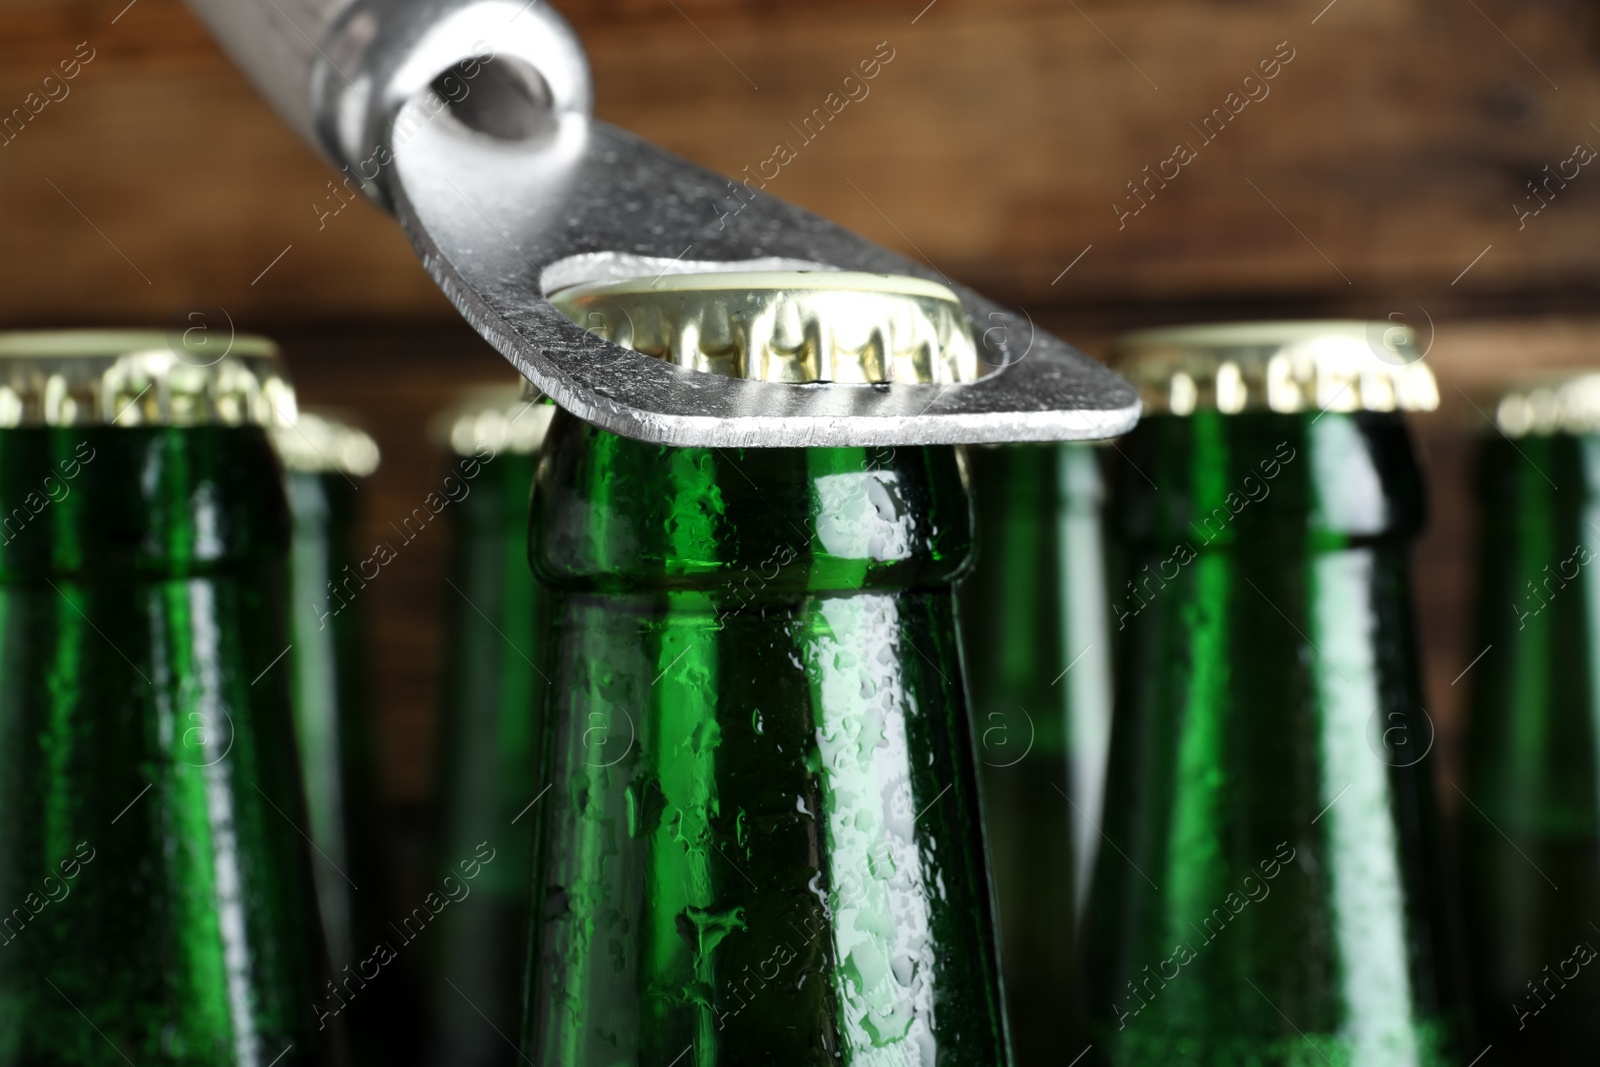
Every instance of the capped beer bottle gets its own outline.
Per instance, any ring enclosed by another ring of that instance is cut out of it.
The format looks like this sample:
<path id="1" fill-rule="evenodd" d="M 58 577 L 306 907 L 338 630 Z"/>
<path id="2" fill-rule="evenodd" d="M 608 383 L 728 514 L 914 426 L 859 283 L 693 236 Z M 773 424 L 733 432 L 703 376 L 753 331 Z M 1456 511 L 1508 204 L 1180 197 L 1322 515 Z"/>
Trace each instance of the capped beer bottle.
<path id="1" fill-rule="evenodd" d="M 532 563 L 553 596 L 551 678 L 538 823 L 529 1001 L 523 1052 L 534 1062 L 572 1066 L 639 1065 L 1006 1064 L 1007 1056 L 952 587 L 969 558 L 970 498 L 952 448 L 678 449 L 626 440 L 559 413 L 551 425 L 535 485 Z M 942 287 L 879 275 L 723 275 L 594 286 L 554 297 L 576 321 L 680 364 L 778 380 L 947 380 L 976 366 L 959 303 Z"/>
<path id="2" fill-rule="evenodd" d="M 1421 703 L 1407 548 L 1425 520 L 1422 486 L 1401 412 L 1435 407 L 1437 388 L 1404 327 L 1333 322 L 1256 324 L 1150 331 L 1122 343 L 1119 369 L 1140 389 L 1148 417 L 1120 444 L 1126 459 L 1113 486 L 1112 528 L 1131 558 L 1130 577 L 1113 595 L 1113 627 L 1120 630 L 1104 839 L 1085 930 L 1093 1059 L 1121 1067 L 1181 1063 L 1391 1067 L 1456 1063 L 1459 1022 L 1431 775 L 1432 723 Z"/>
<path id="3" fill-rule="evenodd" d="M 539 450 L 554 407 L 522 398 L 519 386 L 478 390 L 438 420 L 435 428 L 457 463 L 473 474 L 470 491 L 452 508 L 451 587 L 444 593 L 449 620 L 440 725 L 442 817 L 434 868 L 442 875 L 487 844 L 495 857 L 470 884 L 470 893 L 441 914 L 430 996 L 435 1026 L 432 1060 L 441 1067 L 484 1067 L 521 1062 L 507 1038 L 520 1028 L 526 951 L 533 820 L 528 808 L 536 797 L 535 737 L 542 691 L 542 598 L 527 562 L 529 499 Z"/>
<path id="4" fill-rule="evenodd" d="M 1478 1021 L 1484 1039 L 1509 1063 L 1555 1063 L 1582 1060 L 1600 1044 L 1600 1019 L 1593 976 L 1600 944 L 1600 683 L 1600 591 L 1595 564 L 1600 552 L 1600 375 L 1539 383 L 1510 392 L 1497 405 L 1498 430 L 1481 442 L 1478 480 L 1481 515 L 1478 654 L 1468 678 L 1473 686 L 1461 820 L 1469 941 Z"/>
<path id="5" fill-rule="evenodd" d="M 1084 444 L 983 446 L 969 449 L 977 517 L 977 561 L 961 588 L 963 642 L 970 677 L 987 834 L 994 873 L 1001 939 L 1005 1000 L 1019 1066 L 1058 1064 L 1074 1026 L 1068 1014 L 1076 968 L 1074 929 L 1097 835 L 1111 703 L 1101 512 L 1103 491 L 1096 449 Z"/>
<path id="6" fill-rule="evenodd" d="M 272 436 L 284 465 L 292 528 L 289 574 L 291 645 L 285 664 L 291 676 L 297 742 L 306 788 L 310 838 L 316 847 L 312 868 L 332 972 L 338 980 L 358 971 L 375 946 L 390 936 L 385 921 L 389 876 L 377 803 L 366 708 L 364 630 L 360 600 L 350 595 L 362 579 L 357 551 L 358 481 L 375 472 L 380 456 L 372 437 L 332 413 L 302 411 L 293 426 L 278 428 Z M 391 1061 L 407 1046 L 409 1014 L 395 1010 L 410 990 L 396 972 L 342 1010 L 356 1064 Z"/>
<path id="7" fill-rule="evenodd" d="M 323 968 L 290 709 L 282 594 L 290 521 L 267 427 L 294 418 L 294 398 L 269 343 L 237 337 L 223 358 L 171 346 L 162 334 L 80 333 L 0 335 L 0 679 L 0 965 L 0 1063 L 264 1065 L 291 1052 L 295 1063 L 324 1063 L 324 1030 L 312 1008 Z"/>

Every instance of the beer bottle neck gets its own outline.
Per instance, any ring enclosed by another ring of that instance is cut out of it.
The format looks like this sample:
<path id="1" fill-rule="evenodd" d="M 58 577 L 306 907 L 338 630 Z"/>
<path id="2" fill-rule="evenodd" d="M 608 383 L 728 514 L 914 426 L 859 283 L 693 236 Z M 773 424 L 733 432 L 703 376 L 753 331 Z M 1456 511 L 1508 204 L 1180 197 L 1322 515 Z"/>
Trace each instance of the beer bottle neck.
<path id="1" fill-rule="evenodd" d="M 1476 477 L 1486 541 L 1538 539 L 1559 532 L 1564 537 L 1584 529 L 1585 512 L 1600 506 L 1600 435 L 1555 434 L 1528 436 L 1512 441 L 1498 435 L 1484 439 L 1479 453 Z"/>
<path id="2" fill-rule="evenodd" d="M 1474 802 L 1511 833 L 1590 836 L 1596 829 L 1595 769 L 1600 760 L 1593 706 L 1600 683 L 1589 660 L 1600 617 L 1594 574 L 1600 545 L 1600 436 L 1558 434 L 1509 440 L 1496 436 L 1481 445 L 1477 474 L 1482 531 L 1478 575 L 1478 645 L 1494 649 L 1475 667 L 1467 762 Z"/>
<path id="3" fill-rule="evenodd" d="M 1420 700 L 1405 543 L 1423 524 L 1418 474 L 1400 415 L 1311 413 L 1153 417 L 1120 445 L 1132 465 L 1117 474 L 1117 522 L 1131 546 L 1130 580 L 1112 592 L 1118 647 L 1117 700 L 1104 831 L 1125 853 L 1103 849 L 1086 931 L 1095 1041 L 1111 1046 L 1113 1063 L 1176 1063 L 1202 1048 L 1214 1062 L 1449 1063 L 1455 1026 L 1449 925 L 1440 884 L 1430 787 L 1435 729 Z"/>
<path id="4" fill-rule="evenodd" d="M 561 412 L 551 423 L 535 510 L 532 555 L 535 571 L 545 583 L 561 588 L 636 591 L 675 589 L 733 593 L 736 599 L 783 592 L 852 592 L 867 589 L 948 585 L 964 571 L 970 552 L 972 518 L 966 487 L 952 448 L 747 449 L 666 448 L 615 436 Z"/>
<path id="5" fill-rule="evenodd" d="M 0 435 L 0 579 L 97 573 L 159 577 L 177 577 L 264 562 L 282 557 L 289 538 L 289 519 L 274 454 L 265 432 L 257 427 L 85 427 L 18 428 Z"/>
<path id="6" fill-rule="evenodd" d="M 544 447 L 533 511 L 532 554 L 537 572 L 554 587 L 548 711 L 541 746 L 552 797 L 541 803 L 526 1044 L 530 1061 L 568 1064 L 671 1063 L 690 1045 L 699 1065 L 941 1062 L 1006 1063 L 952 584 L 969 557 L 970 507 L 957 455 L 952 449 L 666 449 L 616 437 L 558 415 Z"/>
<path id="7" fill-rule="evenodd" d="M 1419 532 L 1425 520 L 1421 481 L 1402 416 L 1392 413 L 1364 412 L 1247 413 L 1231 414 L 1203 410 L 1188 416 L 1158 415 L 1146 419 L 1120 446 L 1133 471 L 1119 478 L 1111 515 L 1124 542 L 1146 548 L 1186 546 L 1189 551 L 1247 545 L 1258 551 L 1296 551 L 1408 540 Z"/>
<path id="8" fill-rule="evenodd" d="M 1600 668 L 1595 647 L 1600 628 L 1600 435 L 1558 433 L 1484 438 L 1478 456 L 1477 481 L 1481 533 L 1476 597 L 1479 613 L 1470 675 L 1471 701 L 1465 738 L 1462 835 L 1463 887 L 1474 990 L 1484 1039 L 1510 1050 L 1517 1062 L 1555 1062 L 1569 1048 L 1592 1047 L 1600 1034 L 1600 1022 L 1589 1003 L 1538 1000 L 1528 986 L 1542 981 L 1528 960 L 1553 960 L 1552 969 L 1571 956 L 1574 943 L 1595 943 L 1589 894 L 1565 892 L 1571 885 L 1593 885 L 1600 817 Z"/>

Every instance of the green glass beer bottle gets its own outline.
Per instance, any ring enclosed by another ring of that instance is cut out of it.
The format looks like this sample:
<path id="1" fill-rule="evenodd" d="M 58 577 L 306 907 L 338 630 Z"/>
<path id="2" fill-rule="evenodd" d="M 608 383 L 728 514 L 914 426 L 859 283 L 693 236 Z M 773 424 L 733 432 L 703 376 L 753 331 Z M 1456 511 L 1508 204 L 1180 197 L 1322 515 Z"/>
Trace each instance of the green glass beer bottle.
<path id="1" fill-rule="evenodd" d="M 470 884 L 470 893 L 442 913 L 433 961 L 430 1000 L 435 1030 L 431 1058 L 440 1067 L 483 1067 L 520 1062 L 508 1039 L 520 1027 L 526 950 L 533 820 L 527 809 L 535 798 L 537 710 L 542 700 L 542 598 L 527 562 L 529 501 L 538 453 L 554 407 L 523 397 L 518 385 L 476 390 L 435 422 L 435 433 L 458 463 L 477 464 L 470 492 L 451 509 L 451 588 L 444 593 L 449 620 L 440 725 L 441 821 L 434 872 L 444 875 L 488 841 L 495 857 Z"/>
<path id="2" fill-rule="evenodd" d="M 1113 595 L 1113 626 L 1120 631 L 1104 839 L 1084 928 L 1093 1061 L 1127 1067 L 1161 1064 L 1387 1067 L 1457 1063 L 1460 1023 L 1431 777 L 1432 723 L 1422 705 L 1409 585 L 1408 545 L 1424 523 L 1422 486 L 1401 412 L 1436 407 L 1438 390 L 1407 329 L 1383 324 L 1316 322 L 1209 326 L 1151 331 L 1126 338 L 1117 365 L 1143 395 L 1147 417 L 1120 445 L 1127 459 L 1113 486 L 1112 529 L 1130 558 L 1129 578 Z"/>
<path id="3" fill-rule="evenodd" d="M 220 357 L 171 345 L 163 334 L 97 332 L 0 334 L 0 811 L 0 1063 L 117 1066 L 131 1062 L 240 1067 L 325 1062 L 327 1028 L 311 1007 L 323 966 L 290 709 L 282 594 L 290 521 L 267 427 L 292 420 L 295 402 L 270 343 L 241 337 Z"/>
<path id="4" fill-rule="evenodd" d="M 283 464 L 292 524 L 289 564 L 291 646 L 285 662 L 291 678 L 297 744 L 305 783 L 310 837 L 315 847 L 312 868 L 332 973 L 340 980 L 358 971 L 374 945 L 387 938 L 385 889 L 391 882 L 381 831 L 366 710 L 364 631 L 360 599 L 350 595 L 359 585 L 361 560 L 357 551 L 358 481 L 376 471 L 380 453 L 372 438 L 334 413 L 304 410 L 293 425 L 276 429 L 272 435 Z M 406 983 L 390 974 L 381 988 L 350 1001 L 344 1020 L 356 1063 L 389 1062 L 406 1047 L 406 1015 L 393 1010 L 405 1001 Z"/>
<path id="5" fill-rule="evenodd" d="M 969 559 L 970 500 L 953 448 L 716 449 L 656 447 L 600 431 L 561 412 L 551 424 L 536 480 L 531 538 L 533 567 L 552 595 L 551 695 L 543 733 L 535 888 L 524 1055 L 564 1067 L 953 1063 L 990 1066 L 1008 1062 L 952 585 Z M 597 285 L 553 297 L 576 322 L 680 364 L 778 380 L 946 380 L 977 366 L 958 301 L 945 288 L 914 280 L 856 275 L 843 302 L 840 276 L 731 274 Z"/>
<path id="6" fill-rule="evenodd" d="M 1600 912 L 1600 583 L 1593 565 L 1600 554 L 1600 375 L 1537 383 L 1507 393 L 1497 404 L 1498 433 L 1487 435 L 1480 446 L 1478 480 L 1481 515 L 1478 660 L 1468 677 L 1473 685 L 1461 819 L 1467 928 L 1479 1027 L 1503 1063 L 1580 1062 L 1600 1044 L 1600 1011 L 1596 1007 Z"/>
<path id="7" fill-rule="evenodd" d="M 1101 522 L 1103 488 L 1096 449 L 1087 444 L 981 446 L 968 450 L 976 505 L 977 561 L 961 587 L 962 635 L 971 686 L 984 810 L 1001 931 L 1004 995 L 1019 1066 L 1058 1064 L 1076 1029 L 1065 1009 L 1074 1003 L 1076 920 L 1097 835 L 1111 707 L 1110 658 Z"/>

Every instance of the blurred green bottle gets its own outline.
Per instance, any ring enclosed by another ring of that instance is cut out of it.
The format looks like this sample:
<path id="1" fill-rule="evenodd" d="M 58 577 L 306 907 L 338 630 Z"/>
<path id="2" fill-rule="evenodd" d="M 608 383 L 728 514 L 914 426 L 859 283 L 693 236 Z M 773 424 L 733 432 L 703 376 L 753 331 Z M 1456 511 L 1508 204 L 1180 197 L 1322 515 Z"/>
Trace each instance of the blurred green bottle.
<path id="1" fill-rule="evenodd" d="M 273 438 L 285 470 L 284 482 L 293 524 L 289 569 L 292 646 L 285 662 L 291 675 L 296 731 L 310 820 L 309 835 L 315 847 L 312 868 L 332 972 L 339 981 L 361 980 L 361 967 L 374 946 L 388 937 L 390 869 L 384 844 L 367 714 L 363 609 L 359 594 L 374 567 L 358 549 L 359 482 L 378 468 L 379 451 L 371 437 L 334 413 L 306 410 L 292 426 L 276 429 Z M 403 1054 L 414 1028 L 396 1006 L 408 1003 L 406 983 L 395 970 L 380 987 L 350 1000 L 345 1021 L 355 1064 L 390 1063 Z"/>
<path id="2" fill-rule="evenodd" d="M 249 1066 L 327 1062 L 329 1035 L 312 1006 L 323 965 L 291 718 L 282 593 L 291 524 L 267 427 L 294 420 L 295 399 L 269 342 L 239 337 L 223 352 L 172 345 L 164 334 L 93 332 L 0 335 L 0 678 L 0 1018 L 0 1064 Z"/>
<path id="3" fill-rule="evenodd" d="M 442 1067 L 486 1067 L 520 1062 L 512 1040 L 520 1025 L 526 952 L 533 821 L 527 810 L 535 796 L 537 711 L 543 698 L 543 601 L 528 564 L 529 500 L 540 446 L 555 408 L 522 396 L 522 388 L 513 385 L 475 390 L 437 420 L 434 429 L 470 489 L 450 510 L 452 545 L 449 587 L 444 593 L 448 623 L 440 727 L 441 822 L 434 868 L 441 877 L 487 842 L 495 857 L 471 883 L 470 894 L 441 915 L 430 994 L 435 1029 L 430 1060 Z"/>
<path id="4" fill-rule="evenodd" d="M 539 825 L 525 1056 L 568 1067 L 952 1063 L 987 1066 L 1008 1063 L 952 586 L 969 560 L 970 502 L 955 450 L 947 448 L 716 449 L 659 447 L 610 435 L 561 412 L 552 423 L 539 469 L 532 522 L 532 560 L 552 599 L 551 703 L 544 732 Z M 680 286 L 674 277 L 555 296 L 575 320 L 625 341 L 692 366 L 703 357 L 730 374 L 784 380 L 886 376 L 883 363 L 910 346 L 900 328 L 937 339 L 896 366 L 896 380 L 929 380 L 960 366 L 955 297 L 925 283 L 886 279 L 851 301 L 875 321 L 843 317 L 807 291 L 807 277 L 731 276 Z M 751 342 L 763 320 L 818 345 Z M 723 323 L 698 343 L 683 328 Z M 846 351 L 838 338 L 878 338 Z"/>
<path id="5" fill-rule="evenodd" d="M 1102 520 L 1103 487 L 1096 448 L 1081 444 L 978 447 L 968 449 L 976 506 L 977 562 L 961 586 L 962 636 L 971 687 L 986 826 L 998 903 L 1005 999 L 1019 1066 L 1058 1064 L 1074 1026 L 1075 924 L 1098 835 L 1111 707 L 1110 662 Z"/>
<path id="6" fill-rule="evenodd" d="M 1127 459 L 1113 486 L 1112 528 L 1129 555 L 1128 581 L 1113 593 L 1113 625 L 1120 629 L 1104 843 L 1084 927 L 1093 1061 L 1126 1067 L 1161 1064 L 1389 1067 L 1458 1063 L 1460 1023 L 1431 777 L 1432 721 L 1422 706 L 1407 553 L 1425 518 L 1421 480 L 1401 412 L 1436 407 L 1437 390 L 1408 330 L 1383 323 L 1251 323 L 1153 331 L 1125 338 L 1117 368 L 1140 389 L 1148 416 L 1120 445 Z"/>
<path id="7" fill-rule="evenodd" d="M 1461 820 L 1469 941 L 1479 1027 L 1505 1063 L 1580 1062 L 1600 1046 L 1600 741 L 1600 470 L 1600 375 L 1537 383 L 1505 394 L 1496 411 L 1499 432 L 1485 436 L 1480 448 L 1479 634 L 1469 678 L 1473 688 Z"/>

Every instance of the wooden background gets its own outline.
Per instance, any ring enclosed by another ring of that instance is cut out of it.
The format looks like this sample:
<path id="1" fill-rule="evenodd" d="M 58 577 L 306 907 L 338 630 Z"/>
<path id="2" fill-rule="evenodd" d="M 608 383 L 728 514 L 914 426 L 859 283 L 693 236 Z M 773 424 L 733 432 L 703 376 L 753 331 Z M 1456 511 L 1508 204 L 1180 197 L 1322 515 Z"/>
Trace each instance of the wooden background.
<path id="1" fill-rule="evenodd" d="M 1092 0 L 569 0 L 560 4 L 591 52 L 600 115 L 726 174 L 756 163 L 883 41 L 894 60 L 768 188 L 1011 303 L 1096 354 L 1119 328 L 1173 321 L 1271 315 L 1400 316 L 1418 328 L 1443 385 L 1445 410 L 1417 422 L 1434 483 L 1436 521 L 1418 558 L 1432 707 L 1450 768 L 1464 686 L 1449 683 L 1476 653 L 1467 629 L 1472 519 L 1465 480 L 1479 418 L 1460 395 L 1490 386 L 1510 369 L 1590 362 L 1600 325 L 1600 166 L 1549 189 L 1542 212 L 1519 223 L 1516 206 L 1535 207 L 1528 184 L 1600 137 L 1600 27 L 1594 7 L 1571 0 L 1156 0 L 1135 4 Z M 386 216 L 362 203 L 319 227 L 315 209 L 331 173 L 275 119 L 177 0 L 8 0 L 0 10 L 0 117 L 20 105 L 64 59 L 93 53 L 69 87 L 0 148 L 0 327 L 208 322 L 281 337 L 306 399 L 362 411 L 387 455 L 366 499 L 374 530 L 426 494 L 442 462 L 420 431 L 457 383 L 510 378 L 507 368 L 456 320 Z M 425 543 L 405 555 L 370 592 L 385 788 L 398 804 L 422 804 L 430 792 L 443 543 Z M 1273 53 L 1294 56 L 1212 142 L 1193 129 Z M 1182 141 L 1198 154 L 1132 218 L 1127 184 L 1172 155 Z"/>

